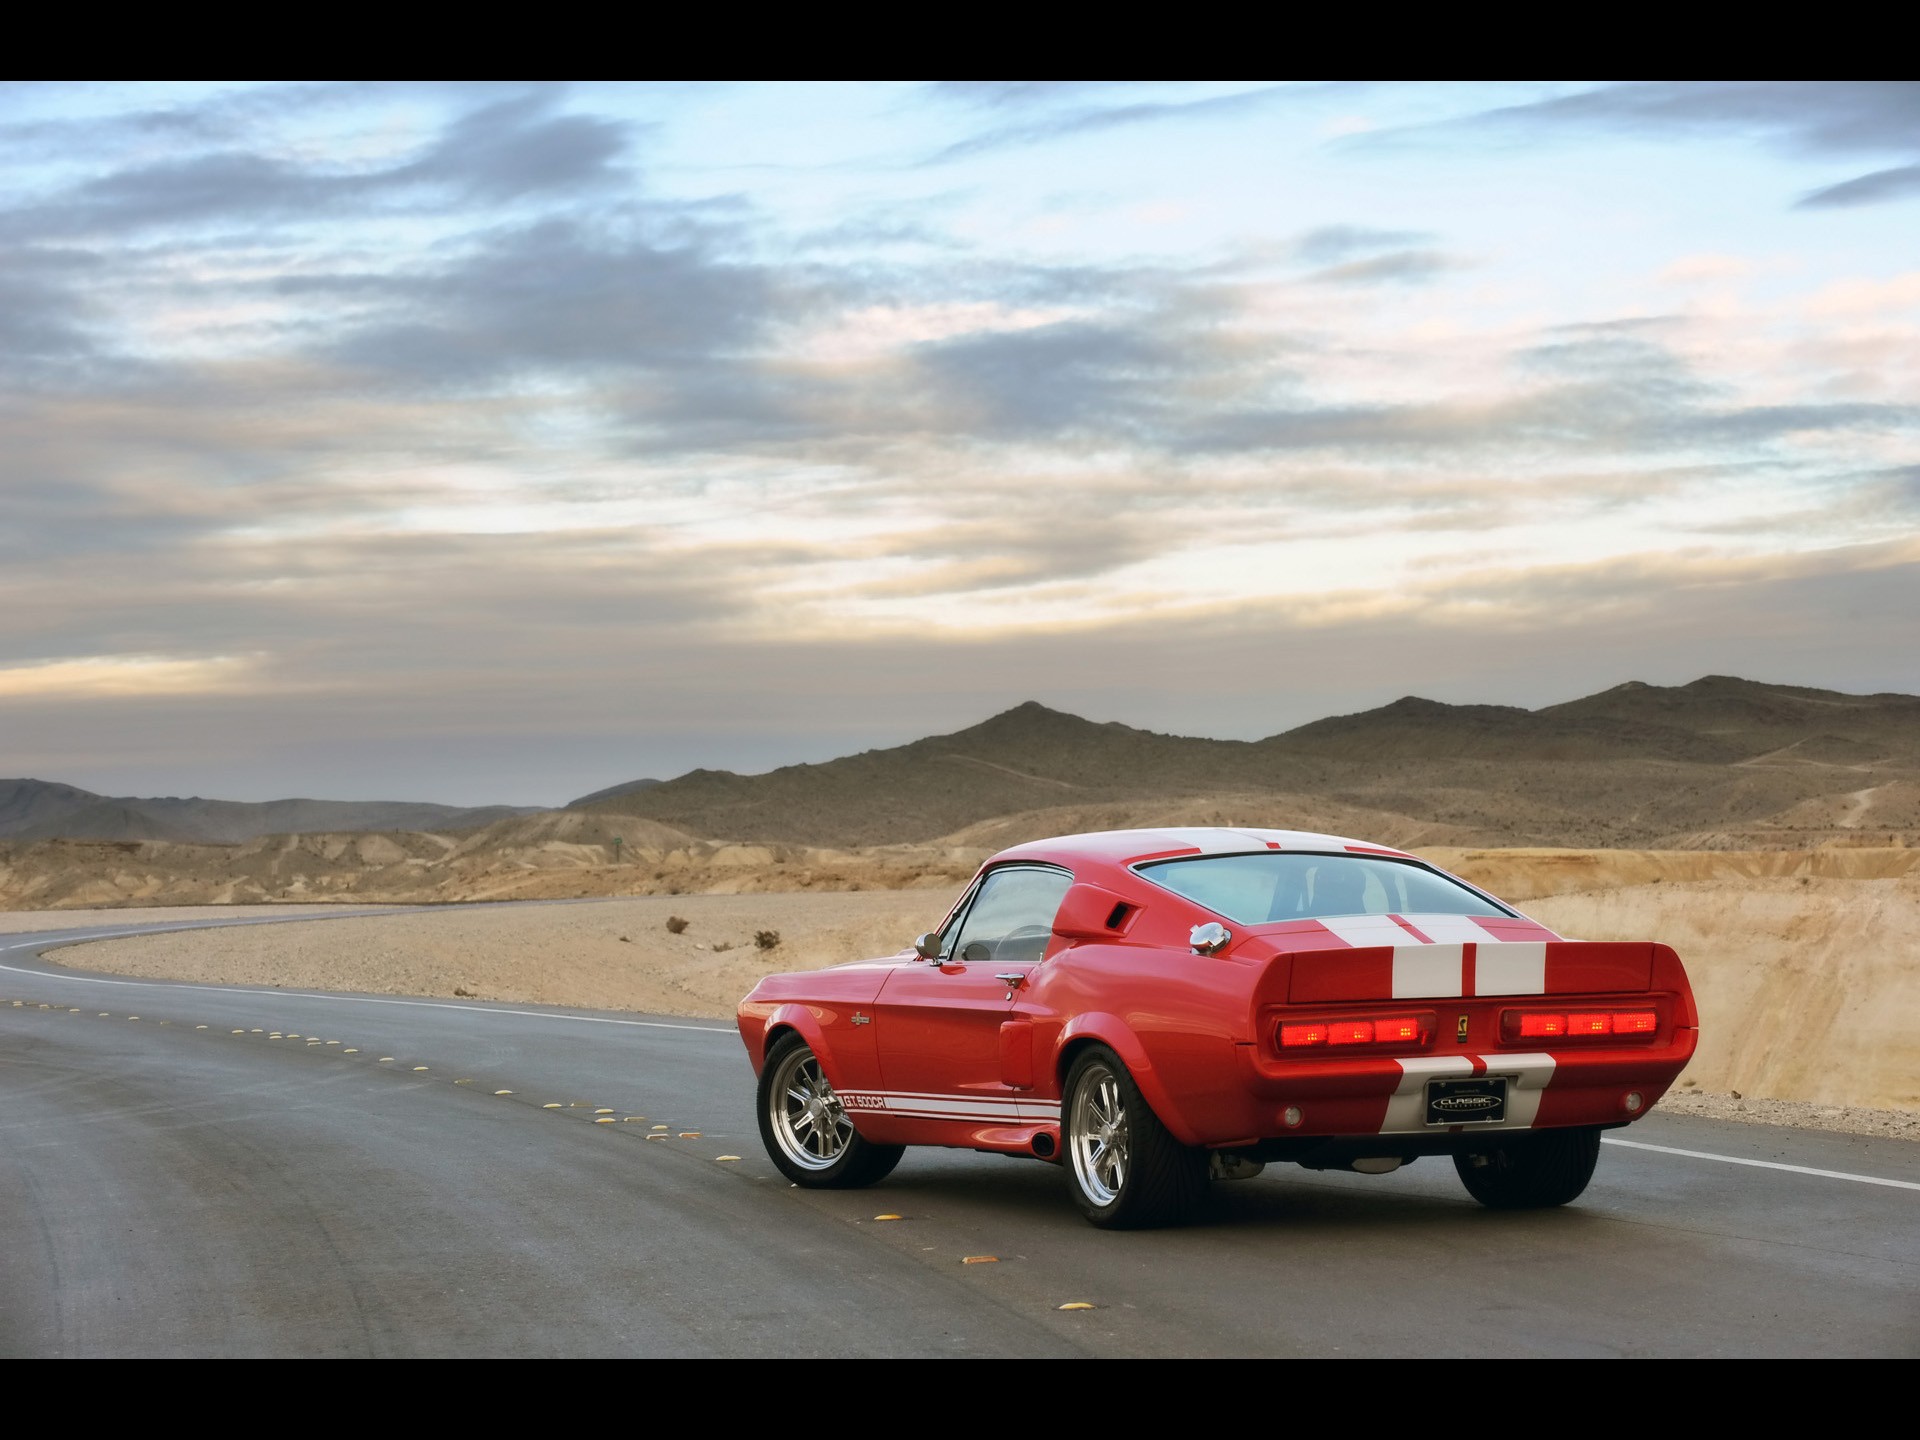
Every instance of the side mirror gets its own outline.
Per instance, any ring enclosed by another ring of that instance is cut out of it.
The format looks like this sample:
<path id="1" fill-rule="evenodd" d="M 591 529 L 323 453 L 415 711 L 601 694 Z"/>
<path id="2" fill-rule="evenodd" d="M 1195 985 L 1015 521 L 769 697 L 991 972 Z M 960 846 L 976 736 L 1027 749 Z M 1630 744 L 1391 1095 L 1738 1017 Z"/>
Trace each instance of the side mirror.
<path id="1" fill-rule="evenodd" d="M 913 945 L 914 952 L 923 959 L 933 960 L 939 957 L 941 949 L 941 936 L 935 932 L 928 932 L 917 937 Z"/>

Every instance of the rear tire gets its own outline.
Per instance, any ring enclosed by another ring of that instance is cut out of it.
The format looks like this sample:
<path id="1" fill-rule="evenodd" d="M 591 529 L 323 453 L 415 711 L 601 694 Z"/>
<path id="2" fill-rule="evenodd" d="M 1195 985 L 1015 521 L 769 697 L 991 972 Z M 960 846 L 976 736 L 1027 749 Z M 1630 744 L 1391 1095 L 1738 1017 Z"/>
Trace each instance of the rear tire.
<path id="1" fill-rule="evenodd" d="M 877 1182 L 893 1170 L 904 1153 L 904 1146 L 875 1145 L 858 1136 L 815 1054 L 800 1035 L 789 1031 L 770 1050 L 759 1080 L 757 1110 L 763 1144 L 777 1168 L 790 1180 L 803 1188 L 860 1188 Z"/>
<path id="2" fill-rule="evenodd" d="M 1581 1195 L 1592 1177 L 1599 1153 L 1600 1131 L 1596 1126 L 1522 1133 L 1489 1148 L 1453 1156 L 1455 1168 L 1468 1192 L 1480 1203 L 1494 1209 L 1546 1208 L 1566 1204 Z"/>
<path id="3" fill-rule="evenodd" d="M 1069 1069 L 1063 1093 L 1067 1177 L 1075 1202 L 1088 1220 L 1102 1228 L 1146 1228 L 1183 1223 L 1200 1208 L 1208 1192 L 1207 1153 L 1180 1143 L 1156 1117 L 1118 1056 L 1102 1045 L 1080 1051 Z"/>

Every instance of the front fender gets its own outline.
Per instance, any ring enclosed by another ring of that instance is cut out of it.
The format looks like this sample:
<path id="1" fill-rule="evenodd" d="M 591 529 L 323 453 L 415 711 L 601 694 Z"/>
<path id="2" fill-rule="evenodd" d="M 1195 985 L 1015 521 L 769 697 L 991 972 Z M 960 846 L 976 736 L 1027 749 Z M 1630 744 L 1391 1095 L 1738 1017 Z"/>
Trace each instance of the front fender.
<path id="1" fill-rule="evenodd" d="M 760 1031 L 761 1038 L 757 1048 L 750 1048 L 750 1056 L 756 1076 L 763 1071 L 770 1050 L 781 1034 L 789 1030 L 799 1033 L 818 1059 L 828 1080 L 836 1089 L 853 1088 L 853 1080 L 846 1073 L 828 1036 L 828 1027 L 838 1015 L 829 1007 L 787 1001 L 767 1008 Z"/>
<path id="2" fill-rule="evenodd" d="M 1076 1052 L 1090 1042 L 1103 1043 L 1121 1059 L 1146 1102 L 1169 1131 L 1183 1144 L 1199 1145 L 1207 1142 L 1175 1097 L 1138 1036 L 1121 1018 L 1105 1012 L 1084 1012 L 1074 1017 L 1062 1030 L 1053 1057 L 1057 1088 L 1064 1101 L 1066 1073 Z"/>

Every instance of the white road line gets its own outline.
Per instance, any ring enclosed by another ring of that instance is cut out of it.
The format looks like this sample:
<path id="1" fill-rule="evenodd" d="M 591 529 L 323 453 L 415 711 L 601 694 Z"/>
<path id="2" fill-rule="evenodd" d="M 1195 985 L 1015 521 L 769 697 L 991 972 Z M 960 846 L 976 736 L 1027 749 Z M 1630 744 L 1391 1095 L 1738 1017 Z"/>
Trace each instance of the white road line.
<path id="1" fill-rule="evenodd" d="M 735 1028 L 622 1019 L 428 1001 L 211 985 L 192 982 L 123 980 L 72 974 L 58 974 L 1 964 L 0 970 L 47 980 L 142 988 L 165 988 L 193 992 L 227 993 L 278 998 L 308 998 L 345 1002 L 423 1008 L 435 1008 L 491 1015 L 504 1015 L 643 1028 L 653 1028 L 737 1035 Z M 150 931 L 133 931 L 126 934 L 166 933 Z M 7 949 L 30 948 L 26 945 L 0 947 Z M 97 935 L 89 939 L 118 938 Z M 196 929 L 208 927 L 192 926 L 180 929 Z"/>
<path id="2" fill-rule="evenodd" d="M 1829 1170 L 1676 1148 L 1602 1136 L 1602 1143 L 1671 1155 L 1717 1161 L 1726 1163 L 1912 1190 L 1920 1190 L 1920 1183 Z"/>

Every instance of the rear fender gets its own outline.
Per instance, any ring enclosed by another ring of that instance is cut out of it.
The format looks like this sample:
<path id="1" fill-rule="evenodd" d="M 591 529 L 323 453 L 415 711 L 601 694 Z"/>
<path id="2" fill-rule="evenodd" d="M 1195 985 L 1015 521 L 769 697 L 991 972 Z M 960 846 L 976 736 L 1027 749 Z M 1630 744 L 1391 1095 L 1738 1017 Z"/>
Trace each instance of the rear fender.
<path id="1" fill-rule="evenodd" d="M 1061 1032 L 1054 1060 L 1057 1090 L 1065 1100 L 1065 1079 L 1076 1055 L 1090 1043 L 1104 1044 L 1120 1058 L 1146 1102 L 1169 1131 L 1185 1145 L 1205 1143 L 1178 1106 L 1137 1035 L 1120 1018 L 1107 1013 L 1085 1012 L 1075 1017 Z"/>

